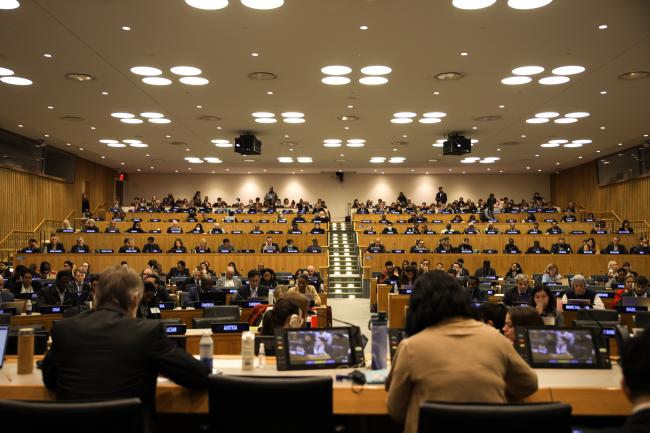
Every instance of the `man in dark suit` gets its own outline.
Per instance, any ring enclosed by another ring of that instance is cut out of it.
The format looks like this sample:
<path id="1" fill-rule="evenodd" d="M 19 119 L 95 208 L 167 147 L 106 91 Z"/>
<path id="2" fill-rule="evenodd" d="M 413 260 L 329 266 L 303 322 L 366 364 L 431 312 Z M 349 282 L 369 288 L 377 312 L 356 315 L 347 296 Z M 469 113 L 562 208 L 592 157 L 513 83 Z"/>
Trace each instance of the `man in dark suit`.
<path id="1" fill-rule="evenodd" d="M 59 305 L 78 306 L 78 295 L 76 291 L 69 287 L 70 282 L 73 280 L 72 273 L 68 271 L 59 271 L 56 276 L 56 280 L 55 284 L 44 288 L 39 292 L 39 305 Z"/>
<path id="2" fill-rule="evenodd" d="M 144 253 L 161 252 L 160 246 L 156 243 L 155 242 L 155 238 L 151 236 L 147 238 L 147 242 L 143 247 L 142 252 Z"/>
<path id="3" fill-rule="evenodd" d="M 261 250 L 262 253 L 276 253 L 280 251 L 278 244 L 273 242 L 272 237 L 268 236 L 270 237 L 267 237 L 265 243 L 262 245 Z"/>
<path id="4" fill-rule="evenodd" d="M 447 194 L 443 191 L 443 187 L 439 187 L 439 190 L 435 197 L 436 205 L 436 206 L 440 207 L 442 205 L 446 205 L 447 201 Z"/>
<path id="5" fill-rule="evenodd" d="M 322 252 L 322 249 L 318 243 L 318 240 L 316 239 L 312 239 L 312 244 L 308 246 L 305 250 L 305 252 L 310 253 L 318 253 Z"/>
<path id="6" fill-rule="evenodd" d="M 90 284 L 85 281 L 86 275 L 80 268 L 77 268 L 74 273 L 74 278 L 69 284 L 70 289 L 76 293 L 77 293 L 80 297 L 82 293 L 86 293 L 90 292 Z"/>
<path id="7" fill-rule="evenodd" d="M 70 252 L 73 253 L 86 253 L 90 252 L 90 247 L 86 244 L 85 243 L 85 239 L 84 241 L 83 237 L 79 237 L 77 240 L 75 245 L 71 248 Z"/>
<path id="8" fill-rule="evenodd" d="M 132 238 L 126 238 L 125 241 L 124 245 L 117 251 L 120 253 L 140 253 L 140 248 L 135 245 L 135 240 Z"/>
<path id="9" fill-rule="evenodd" d="M 59 242 L 59 238 L 56 234 L 52 234 L 50 238 L 50 242 L 47 246 L 47 251 L 48 253 L 53 252 L 65 252 L 65 249 L 63 244 Z"/>
<path id="10" fill-rule="evenodd" d="M 647 378 L 650 370 L 650 330 L 646 330 L 633 338 L 629 339 L 621 351 L 621 369 L 623 374 L 622 391 L 632 404 L 632 414 L 621 427 L 601 430 L 594 430 L 600 433 L 647 433 L 650 429 L 650 383 Z"/>
<path id="11" fill-rule="evenodd" d="M 79 401 L 139 397 L 142 402 L 149 421 L 155 411 L 155 393 L 157 377 L 161 374 L 180 385 L 195 389 L 207 389 L 209 369 L 177 346 L 168 338 L 160 321 L 148 321 L 135 318 L 139 302 L 143 294 L 143 283 L 133 270 L 114 267 L 105 271 L 100 278 L 95 309 L 55 323 L 51 329 L 52 344 L 43 361 L 42 371 L 45 387 L 56 391 L 58 400 L 75 400 Z"/>
<path id="12" fill-rule="evenodd" d="M 534 245 L 527 249 L 526 254 L 548 254 L 549 252 L 547 249 L 540 245 L 539 241 L 535 240 L 532 244 Z"/>
<path id="13" fill-rule="evenodd" d="M 515 277 L 516 286 L 507 291 L 504 295 L 503 299 L 503 303 L 507 306 L 512 306 L 516 303 L 525 303 L 529 301 L 531 296 L 529 286 L 529 281 L 527 276 L 523 274 L 520 274 Z"/>
<path id="14" fill-rule="evenodd" d="M 377 253 L 385 253 L 386 251 L 385 247 L 382 243 L 381 238 L 377 238 L 369 244 L 366 250 L 366 252 Z"/>
<path id="15" fill-rule="evenodd" d="M 41 253 L 41 249 L 37 246 L 37 242 L 36 239 L 32 238 L 28 240 L 28 246 L 17 252 L 22 253 Z"/>
<path id="16" fill-rule="evenodd" d="M 627 254 L 627 250 L 625 246 L 620 243 L 620 237 L 614 236 L 611 243 L 605 248 L 601 250 L 601 254 Z"/>
<path id="17" fill-rule="evenodd" d="M 504 253 L 507 254 L 518 254 L 522 252 L 520 250 L 516 245 L 513 238 L 509 238 L 508 242 L 504 247 Z"/>
<path id="18" fill-rule="evenodd" d="M 10 289 L 13 294 L 16 295 L 28 293 L 39 293 L 42 287 L 39 281 L 33 281 L 33 273 L 27 269 L 22 274 L 19 278 Z"/>
<path id="19" fill-rule="evenodd" d="M 551 253 L 554 254 L 570 254 L 573 252 L 571 247 L 570 244 L 566 243 L 565 239 L 564 238 L 560 238 L 557 243 L 553 244 L 551 249 Z"/>
<path id="20" fill-rule="evenodd" d="M 244 299 L 255 298 L 264 298 L 268 297 L 269 292 L 268 287 L 262 287 L 259 285 L 261 277 L 260 272 L 256 269 L 252 269 L 247 273 L 248 279 L 248 285 L 243 286 L 237 290 L 240 297 Z"/>
<path id="21" fill-rule="evenodd" d="M 300 252 L 299 248 L 295 246 L 292 239 L 287 239 L 286 244 L 287 245 L 283 246 L 281 252 L 284 253 L 298 253 Z"/>

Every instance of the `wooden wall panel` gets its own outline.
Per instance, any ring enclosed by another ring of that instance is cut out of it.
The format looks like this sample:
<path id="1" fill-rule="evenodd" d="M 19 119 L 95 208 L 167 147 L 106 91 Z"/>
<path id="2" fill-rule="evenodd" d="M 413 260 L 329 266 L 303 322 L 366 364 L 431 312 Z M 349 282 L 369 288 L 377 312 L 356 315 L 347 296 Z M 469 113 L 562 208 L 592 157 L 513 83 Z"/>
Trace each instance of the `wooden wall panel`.
<path id="1" fill-rule="evenodd" d="M 596 162 L 595 161 L 560 172 L 551 176 L 551 196 L 553 203 L 564 206 L 569 201 L 573 201 L 589 210 L 599 211 L 615 211 L 622 219 L 637 220 L 646 220 L 650 222 L 650 177 L 600 187 L 598 183 Z"/>
<path id="2" fill-rule="evenodd" d="M 31 230 L 43 219 L 62 219 L 72 210 L 76 210 L 76 216 L 80 216 L 81 206 L 81 194 L 87 181 L 91 210 L 99 203 L 111 204 L 113 196 L 113 180 L 116 171 L 77 157 L 74 183 L 68 183 L 50 178 L 0 167 L 0 183 L 3 189 L 3 200 L 4 204 L 0 209 L 0 238 L 4 237 L 10 230 Z"/>

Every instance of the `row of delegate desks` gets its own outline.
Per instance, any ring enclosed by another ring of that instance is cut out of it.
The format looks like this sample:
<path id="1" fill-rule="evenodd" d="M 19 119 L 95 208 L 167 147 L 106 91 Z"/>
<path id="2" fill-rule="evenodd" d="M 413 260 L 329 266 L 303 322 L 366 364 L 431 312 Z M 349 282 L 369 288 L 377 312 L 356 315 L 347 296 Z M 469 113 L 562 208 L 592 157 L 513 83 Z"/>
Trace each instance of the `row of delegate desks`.
<path id="1" fill-rule="evenodd" d="M 327 245 L 327 234 L 248 234 L 201 234 L 135 233 L 57 233 L 59 240 L 68 251 L 75 245 L 78 238 L 82 237 L 92 251 L 100 248 L 111 249 L 117 252 L 123 245 L 124 238 L 133 238 L 136 246 L 142 248 L 147 242 L 147 238 L 153 237 L 162 250 L 166 251 L 172 248 L 176 239 L 181 239 L 188 251 L 196 247 L 203 237 L 208 241 L 207 245 L 212 251 L 217 252 L 224 239 L 228 239 L 235 250 L 251 249 L 259 253 L 268 236 L 272 238 L 280 249 L 287 244 L 286 240 L 291 239 L 294 245 L 302 251 L 312 244 L 312 240 L 316 239 L 322 248 Z"/>
<path id="2" fill-rule="evenodd" d="M 423 213 L 423 216 L 429 221 L 440 221 L 445 224 L 450 222 L 457 214 L 461 217 L 463 222 L 467 222 L 472 214 L 467 213 L 455 214 L 445 214 L 439 213 L 431 214 Z M 531 214 L 524 212 L 518 212 L 514 213 L 495 213 L 494 215 L 497 223 L 507 223 L 510 219 L 519 222 L 524 220 Z M 375 223 L 380 222 L 382 218 L 382 214 L 359 214 L 353 209 L 352 221 L 355 223 Z M 555 219 L 559 222 L 566 213 L 553 212 L 549 213 L 543 212 L 534 213 L 537 222 L 542 223 L 546 219 Z M 386 220 L 396 223 L 397 221 L 410 219 L 414 214 L 405 213 L 399 214 L 390 214 L 385 214 Z M 474 215 L 477 220 L 480 220 L 480 213 L 475 213 Z"/>
<path id="3" fill-rule="evenodd" d="M 358 243 L 360 247 L 365 249 L 370 243 L 379 237 L 387 250 L 400 249 L 409 251 L 418 239 L 422 239 L 426 247 L 432 250 L 436 248 L 440 239 L 448 238 L 453 248 L 457 248 L 466 237 L 474 250 L 494 249 L 501 252 L 511 237 L 522 252 L 533 246 L 533 241 L 539 241 L 540 245 L 550 251 L 553 244 L 558 243 L 561 238 L 572 247 L 575 254 L 585 239 L 593 237 L 598 248 L 604 248 L 610 243 L 613 235 L 580 235 L 564 234 L 560 235 L 546 234 L 476 234 L 472 235 L 466 234 L 379 234 L 375 235 L 358 233 Z M 621 243 L 628 249 L 639 244 L 633 235 L 620 235 Z"/>
<path id="4" fill-rule="evenodd" d="M 292 228 L 291 221 L 285 222 L 277 222 L 270 221 L 262 223 L 250 222 L 251 223 L 239 222 L 228 222 L 220 223 L 220 228 L 227 232 L 240 230 L 246 233 L 253 229 L 254 226 L 258 226 L 260 230 L 266 231 L 271 230 L 279 230 L 286 232 Z M 171 222 L 164 220 L 156 222 L 148 221 L 140 221 L 140 228 L 146 231 L 159 229 L 166 233 L 167 228 L 172 226 Z M 213 229 L 214 222 L 200 221 L 198 222 L 179 222 L 178 226 L 186 233 L 194 229 L 199 222 L 206 233 Z M 124 221 L 120 222 L 115 222 L 115 226 L 122 232 L 125 232 L 133 226 L 133 222 L 129 221 Z M 310 222 L 297 223 L 300 230 L 307 233 L 314 227 L 314 223 Z M 102 232 L 109 226 L 109 222 L 105 221 L 100 221 L 95 224 Z M 328 230 L 328 223 L 321 223 L 320 228 L 324 230 Z"/>
<path id="5" fill-rule="evenodd" d="M 487 254 L 437 253 L 405 253 L 401 254 L 391 253 L 363 253 L 363 268 L 370 272 L 381 272 L 385 267 L 385 262 L 391 260 L 396 266 L 400 266 L 402 261 L 414 261 L 418 263 L 425 259 L 430 260 L 431 268 L 435 268 L 436 263 L 442 263 L 447 270 L 461 256 L 464 260 L 464 267 L 472 274 L 478 269 L 482 267 L 485 260 L 490 260 L 490 267 L 495 269 L 498 275 L 504 275 L 514 262 L 520 264 L 524 272 L 529 274 L 542 272 L 550 262 L 557 265 L 560 274 L 602 275 L 607 273 L 607 263 L 611 260 L 615 260 L 620 264 L 624 261 L 631 263 L 631 268 L 641 275 L 648 275 L 650 271 L 650 255 L 610 255 L 600 254 L 592 255 L 570 254 Z"/>
<path id="6" fill-rule="evenodd" d="M 592 223 L 577 222 L 560 222 L 558 226 L 563 232 L 568 233 L 572 231 L 584 231 L 587 235 L 594 226 Z M 437 222 L 417 223 L 420 230 L 425 223 L 427 228 L 435 231 L 439 233 L 446 228 L 446 223 L 436 219 Z M 395 222 L 392 227 L 400 233 L 405 232 L 407 228 L 412 226 L 412 223 L 402 222 Z M 533 228 L 533 224 L 527 223 L 517 222 L 514 227 L 524 233 Z M 502 233 L 510 229 L 510 223 L 493 223 L 492 227 Z M 468 227 L 468 222 L 462 222 L 458 223 L 450 223 L 452 229 L 462 232 Z M 355 222 L 353 228 L 357 231 L 361 231 L 368 230 L 368 223 Z M 482 232 L 488 227 L 489 223 L 474 223 L 475 230 Z M 380 234 L 385 227 L 383 223 L 377 223 L 371 227 Z M 540 222 L 538 229 L 544 232 L 552 225 L 546 222 Z"/>
<path id="7" fill-rule="evenodd" d="M 631 406 L 620 389 L 621 371 L 617 365 L 610 370 L 567 370 L 535 369 L 538 375 L 539 387 L 538 391 L 526 399 L 527 402 L 542 402 L 559 401 L 571 404 L 574 416 L 592 415 L 615 416 L 623 416 L 631 414 Z M 268 357 L 266 366 L 256 368 L 252 371 L 241 371 L 241 359 L 237 356 L 216 356 L 214 362 L 214 367 L 227 375 L 260 376 L 268 377 L 311 376 L 333 376 L 333 412 L 339 415 L 386 415 L 386 392 L 383 385 L 375 385 L 353 386 L 349 381 L 339 382 L 334 380 L 334 376 L 348 374 L 353 369 L 286 371 L 277 371 L 274 358 Z M 55 396 L 43 386 L 41 372 L 36 369 L 32 374 L 17 375 L 15 357 L 9 358 L 0 373 L 0 399 L 41 400 L 51 400 Z M 208 413 L 208 393 L 188 390 L 161 377 L 157 384 L 156 399 L 157 411 L 161 413 L 200 414 Z"/>
<path id="8" fill-rule="evenodd" d="M 118 254 L 114 253 L 108 254 L 88 253 L 84 254 L 58 253 L 56 254 L 18 254 L 14 261 L 15 265 L 29 266 L 31 264 L 39 265 L 42 261 L 48 261 L 53 269 L 62 269 L 64 261 L 71 260 L 76 263 L 88 262 L 93 270 L 100 271 L 108 267 L 118 265 L 123 261 L 127 262 L 129 267 L 139 270 L 146 268 L 149 260 L 154 259 L 166 270 L 176 266 L 177 262 L 181 260 L 185 261 L 188 267 L 192 268 L 204 261 L 208 261 L 211 268 L 218 271 L 226 268 L 229 262 L 234 262 L 244 275 L 250 269 L 256 269 L 260 263 L 266 268 L 278 270 L 286 270 L 292 272 L 298 269 L 313 265 L 318 268 L 327 266 L 328 258 L 326 253 L 301 253 L 283 254 L 279 253 L 271 254 L 218 253 L 206 254 L 199 253 L 191 254 L 169 254 L 165 253 L 147 254 L 140 253 L 124 254 Z"/>
<path id="9" fill-rule="evenodd" d="M 218 222 L 226 222 L 233 217 L 236 221 L 249 220 L 255 222 L 266 220 L 276 220 L 279 216 L 290 221 L 296 216 L 301 215 L 307 222 L 313 219 L 318 215 L 311 213 L 307 213 L 299 214 L 296 212 L 286 214 L 281 212 L 268 213 L 264 212 L 251 214 L 247 213 L 234 213 L 230 216 L 228 212 L 224 213 L 203 213 L 197 212 L 194 218 L 198 220 L 202 220 L 207 218 L 211 218 Z M 125 212 L 125 220 L 130 221 L 138 219 L 142 221 L 148 221 L 151 219 L 160 219 L 163 221 L 170 221 L 172 220 L 185 221 L 190 217 L 189 213 L 178 212 L 174 213 L 170 212 Z M 110 221 L 115 215 L 110 212 L 106 212 L 105 220 Z"/>

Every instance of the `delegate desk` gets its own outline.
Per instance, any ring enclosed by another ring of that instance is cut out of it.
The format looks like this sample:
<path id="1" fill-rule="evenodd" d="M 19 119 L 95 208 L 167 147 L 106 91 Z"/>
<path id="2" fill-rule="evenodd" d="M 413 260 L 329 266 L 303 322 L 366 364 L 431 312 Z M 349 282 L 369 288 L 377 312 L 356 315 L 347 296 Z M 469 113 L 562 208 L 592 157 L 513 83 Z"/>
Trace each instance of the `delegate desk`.
<path id="1" fill-rule="evenodd" d="M 411 253 L 396 254 L 392 253 L 367 253 L 363 252 L 363 267 L 366 272 L 379 272 L 383 269 L 386 261 L 390 260 L 396 265 L 400 265 L 403 260 L 413 261 L 420 263 L 424 258 L 429 259 L 433 268 L 439 261 L 448 269 L 461 256 L 465 262 L 464 266 L 471 274 L 477 269 L 481 268 L 484 260 L 490 260 L 492 268 L 496 270 L 498 274 L 503 275 L 511 266 L 513 262 L 518 262 L 527 273 L 541 273 L 550 262 L 556 264 L 561 274 L 570 274 L 597 275 L 605 273 L 608 261 L 615 260 L 619 262 L 626 261 L 630 262 L 632 268 L 641 274 L 647 274 L 650 269 L 650 256 L 640 255 L 587 255 L 571 254 L 567 255 L 553 254 L 471 254 L 449 253 L 427 253 L 423 254 Z"/>
<path id="2" fill-rule="evenodd" d="M 327 243 L 327 234 L 312 234 L 277 234 L 273 235 L 261 234 L 193 234 L 187 233 L 177 234 L 157 233 L 153 234 L 147 233 L 65 233 L 57 233 L 60 241 L 68 251 L 76 244 L 77 238 L 82 237 L 92 251 L 102 248 L 111 249 L 116 253 L 123 244 L 124 238 L 133 238 L 137 247 L 142 248 L 147 242 L 147 237 L 154 237 L 155 241 L 160 247 L 164 253 L 172 248 L 175 240 L 180 238 L 189 252 L 196 247 L 201 239 L 206 238 L 208 247 L 216 254 L 224 238 L 229 239 L 232 246 L 238 250 L 251 249 L 258 253 L 269 235 L 280 249 L 286 245 L 287 239 L 292 239 L 295 246 L 302 252 L 308 246 L 312 245 L 312 239 L 317 239 L 322 249 Z"/>
<path id="3" fill-rule="evenodd" d="M 258 213 L 254 214 L 242 213 L 235 213 L 229 216 L 228 212 L 224 213 L 197 213 L 196 216 L 197 221 L 201 221 L 205 218 L 213 218 L 217 222 L 221 223 L 226 218 L 230 218 L 234 217 L 235 221 L 250 220 L 253 222 L 257 222 L 261 220 L 274 220 L 281 216 L 290 222 L 295 217 L 299 215 L 296 213 L 285 214 L 279 213 Z M 125 220 L 132 221 L 139 218 L 142 221 L 148 221 L 151 219 L 160 219 L 168 222 L 174 219 L 181 221 L 186 221 L 189 217 L 189 213 L 153 212 L 125 212 Z M 317 215 L 310 213 L 301 215 L 307 222 L 311 222 Z M 113 213 L 107 212 L 105 220 L 110 221 L 113 217 Z"/>
<path id="4" fill-rule="evenodd" d="M 573 408 L 573 415 L 599 415 L 622 416 L 631 414 L 631 407 L 620 389 L 621 372 L 617 365 L 610 370 L 561 370 L 537 369 L 539 384 L 539 390 L 525 401 L 536 402 L 559 401 L 571 404 Z M 386 392 L 383 385 L 352 386 L 350 382 L 339 382 L 333 381 L 333 412 L 339 415 L 386 415 Z M 15 357 L 10 357 L 5 364 L 0 375 L 0 399 L 39 400 L 51 400 L 55 396 L 43 386 L 41 372 L 36 368 L 32 374 L 24 375 L 17 375 Z M 156 394 L 156 405 L 159 413 L 208 413 L 208 393 L 190 391 L 177 385 L 166 379 L 161 378 L 158 382 Z M 220 356 L 215 358 L 214 367 L 228 375 L 263 376 L 332 376 L 350 373 L 351 369 L 296 371 L 276 371 L 274 358 L 268 357 L 266 366 L 250 371 L 241 371 L 241 358 L 234 356 Z"/>
<path id="5" fill-rule="evenodd" d="M 593 227 L 593 223 L 574 222 L 570 223 L 559 223 L 559 226 L 565 234 L 570 234 L 571 231 L 583 231 L 586 233 L 580 236 L 587 236 Z M 427 225 L 428 229 L 434 230 L 438 234 L 445 229 L 446 223 L 442 222 L 430 222 L 428 223 L 417 223 L 420 228 L 423 224 Z M 524 234 L 529 230 L 533 228 L 533 224 L 520 222 L 516 224 L 516 228 Z M 394 223 L 392 227 L 400 233 L 404 233 L 408 227 L 413 225 L 409 223 Z M 501 234 L 510 228 L 510 223 L 494 223 L 493 227 L 497 229 Z M 469 225 L 465 222 L 451 224 L 452 229 L 462 232 Z M 367 229 L 367 224 L 356 222 L 354 228 L 355 231 L 362 232 Z M 488 223 L 475 223 L 475 228 L 482 233 L 488 227 Z M 381 235 L 381 232 L 385 227 L 383 223 L 377 223 L 372 226 L 374 230 L 378 232 L 377 235 Z M 545 233 L 547 229 L 551 227 L 551 223 L 541 222 L 538 228 Z"/>
<path id="6" fill-rule="evenodd" d="M 49 254 L 17 254 L 15 261 L 15 265 L 21 264 L 27 266 L 34 264 L 38 265 L 43 261 L 48 261 L 54 269 L 63 269 L 63 261 L 70 260 L 76 263 L 88 262 L 94 270 L 100 271 L 108 267 L 118 265 L 123 261 L 127 262 L 129 266 L 137 270 L 144 269 L 151 258 L 156 259 L 165 271 L 174 267 L 179 260 L 185 261 L 188 267 L 192 268 L 203 261 L 209 261 L 212 269 L 219 271 L 226 268 L 229 262 L 235 262 L 238 268 L 245 272 L 250 269 L 255 269 L 261 262 L 264 266 L 277 270 L 284 270 L 292 272 L 300 268 L 306 268 L 309 264 L 318 267 L 327 267 L 328 258 L 326 253 L 314 254 L 303 253 L 283 254 L 279 253 L 273 254 L 246 254 L 240 253 L 218 254 L 144 254 L 140 253 L 126 254 L 99 254 L 93 253 L 81 254 L 63 253 Z"/>
<path id="7" fill-rule="evenodd" d="M 424 213 L 423 216 L 431 223 L 436 220 L 440 221 L 444 224 L 449 223 L 456 215 L 460 216 L 465 224 L 468 222 L 471 214 L 467 213 L 455 214 L 428 214 Z M 518 225 L 530 214 L 523 212 L 516 213 L 495 213 L 495 218 L 498 223 L 506 223 L 510 220 L 514 220 Z M 382 214 L 358 214 L 353 209 L 352 221 L 356 223 L 364 223 L 364 221 L 370 221 L 372 224 L 379 223 L 382 217 Z M 569 223 L 562 223 L 560 220 L 564 214 L 556 212 L 554 213 L 546 213 L 540 212 L 535 214 L 536 221 L 541 224 L 546 219 L 553 219 L 557 220 L 559 224 L 571 224 Z M 394 223 L 401 220 L 408 221 L 414 214 L 403 213 L 401 214 L 386 214 L 386 219 Z M 480 220 L 480 213 L 474 214 L 476 220 Z"/>
<path id="8" fill-rule="evenodd" d="M 227 222 L 220 223 L 220 227 L 229 234 L 234 230 L 239 230 L 247 233 L 256 226 L 265 232 L 269 230 L 279 230 L 286 233 L 292 227 L 290 221 L 283 223 L 278 223 L 271 221 L 265 223 L 256 223 L 252 222 L 248 223 L 242 222 L 233 223 Z M 167 229 L 172 223 L 165 220 L 158 222 L 152 222 L 144 219 L 139 225 L 145 232 L 158 229 L 165 233 Z M 133 222 L 129 221 L 116 222 L 117 227 L 122 234 L 132 227 Z M 178 224 L 182 229 L 185 234 L 195 228 L 197 223 L 191 222 L 179 222 Z M 299 228 L 305 234 L 309 234 L 315 223 L 306 222 L 304 223 L 297 223 Z M 203 228 L 206 234 L 212 229 L 214 222 L 199 221 Z M 110 222 L 104 221 L 96 222 L 96 225 L 102 233 L 108 226 Z M 324 230 L 328 229 L 328 223 L 321 223 L 320 228 Z"/>
<path id="9" fill-rule="evenodd" d="M 437 247 L 440 240 L 444 238 L 449 238 L 452 247 L 456 248 L 462 243 L 463 239 L 468 238 L 469 242 L 474 250 L 494 249 L 501 253 L 511 237 L 522 253 L 532 246 L 534 241 L 539 241 L 541 246 L 550 250 L 553 244 L 558 242 L 561 237 L 572 247 L 574 254 L 587 238 L 593 237 L 600 248 L 605 248 L 610 242 L 613 235 L 577 235 L 565 234 L 559 235 L 543 234 L 539 235 L 527 234 L 512 235 L 502 234 L 491 235 L 482 233 L 473 235 L 463 234 L 438 234 L 434 235 L 410 234 L 397 234 L 393 235 L 385 234 L 373 235 L 358 233 L 358 245 L 365 250 L 369 244 L 377 238 L 381 239 L 382 243 L 387 250 L 400 249 L 408 252 L 418 238 L 423 240 L 426 247 L 433 251 Z M 633 235 L 620 235 L 622 244 L 629 248 L 638 244 Z"/>

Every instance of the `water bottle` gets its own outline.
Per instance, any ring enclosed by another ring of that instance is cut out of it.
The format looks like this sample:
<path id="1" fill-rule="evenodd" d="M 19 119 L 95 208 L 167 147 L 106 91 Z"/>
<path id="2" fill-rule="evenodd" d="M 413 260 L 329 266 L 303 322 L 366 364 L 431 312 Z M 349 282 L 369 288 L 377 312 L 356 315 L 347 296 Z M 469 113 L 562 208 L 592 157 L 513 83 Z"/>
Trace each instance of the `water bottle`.
<path id="1" fill-rule="evenodd" d="M 209 368 L 211 373 L 213 366 L 213 342 L 210 331 L 205 331 L 202 336 L 199 343 L 200 349 L 199 348 L 200 356 L 200 361 Z"/>
<path id="2" fill-rule="evenodd" d="M 274 289 L 271 289 L 271 287 L 268 291 L 268 305 L 273 305 L 274 303 Z"/>
<path id="3" fill-rule="evenodd" d="M 260 345 L 258 353 L 259 367 L 263 367 L 266 365 L 266 361 L 265 348 L 263 341 Z"/>
<path id="4" fill-rule="evenodd" d="M 371 352 L 371 369 L 375 370 L 386 369 L 387 365 L 388 337 L 387 316 L 384 312 L 372 315 L 369 325 L 372 333 L 371 336 L 372 341 Z"/>
<path id="5" fill-rule="evenodd" d="M 32 313 L 32 303 L 30 299 L 28 299 L 26 303 L 25 311 L 27 315 L 31 315 Z"/>
<path id="6" fill-rule="evenodd" d="M 241 351 L 242 361 L 242 370 L 254 370 L 254 348 L 255 334 L 250 331 L 246 331 L 242 333 L 242 347 Z"/>

